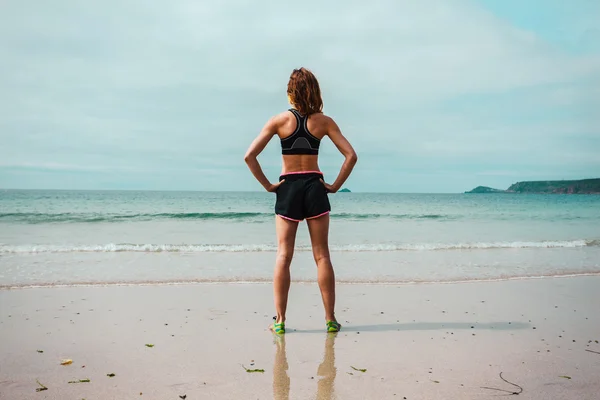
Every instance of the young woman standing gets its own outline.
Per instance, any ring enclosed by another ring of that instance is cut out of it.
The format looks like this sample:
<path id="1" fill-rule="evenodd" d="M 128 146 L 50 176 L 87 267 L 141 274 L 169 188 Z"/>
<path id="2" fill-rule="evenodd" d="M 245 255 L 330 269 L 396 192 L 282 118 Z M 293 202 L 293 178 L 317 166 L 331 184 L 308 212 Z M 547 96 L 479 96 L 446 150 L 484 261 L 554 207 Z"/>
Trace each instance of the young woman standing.
<path id="1" fill-rule="evenodd" d="M 288 100 L 292 108 L 269 119 L 246 153 L 245 160 L 252 173 L 267 191 L 276 193 L 275 221 L 278 244 L 277 258 L 274 273 L 274 301 L 277 314 L 275 323 L 269 328 L 277 334 L 285 333 L 286 310 L 290 285 L 290 265 L 292 260 L 298 223 L 306 219 L 309 231 L 314 259 L 317 265 L 319 286 L 325 311 L 326 331 L 337 332 L 341 327 L 335 316 L 335 278 L 328 245 L 330 204 L 328 198 L 328 193 L 334 193 L 339 190 L 350 174 L 357 160 L 357 156 L 352 146 L 342 134 L 334 120 L 322 113 L 323 104 L 317 79 L 308 69 L 294 69 L 290 77 L 287 90 Z M 318 165 L 318 153 L 321 140 L 327 136 L 346 158 L 339 173 L 333 184 L 326 184 Z M 274 135 L 279 137 L 282 149 L 282 172 L 278 182 L 273 184 L 265 176 L 257 158 Z"/>

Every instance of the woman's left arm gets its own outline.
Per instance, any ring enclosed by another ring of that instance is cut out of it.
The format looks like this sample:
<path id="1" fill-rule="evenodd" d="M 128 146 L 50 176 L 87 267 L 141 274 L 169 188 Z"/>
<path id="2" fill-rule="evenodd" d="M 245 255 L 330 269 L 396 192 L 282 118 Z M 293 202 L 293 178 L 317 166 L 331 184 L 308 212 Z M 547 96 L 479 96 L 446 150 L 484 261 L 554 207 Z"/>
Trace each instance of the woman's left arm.
<path id="1" fill-rule="evenodd" d="M 271 184 L 267 177 L 265 175 L 257 159 L 258 156 L 264 149 L 273 136 L 277 133 L 278 127 L 278 116 L 269 119 L 259 134 L 251 144 L 246 153 L 244 159 L 250 170 L 254 176 L 265 189 L 269 192 L 275 192 L 281 183 Z"/>

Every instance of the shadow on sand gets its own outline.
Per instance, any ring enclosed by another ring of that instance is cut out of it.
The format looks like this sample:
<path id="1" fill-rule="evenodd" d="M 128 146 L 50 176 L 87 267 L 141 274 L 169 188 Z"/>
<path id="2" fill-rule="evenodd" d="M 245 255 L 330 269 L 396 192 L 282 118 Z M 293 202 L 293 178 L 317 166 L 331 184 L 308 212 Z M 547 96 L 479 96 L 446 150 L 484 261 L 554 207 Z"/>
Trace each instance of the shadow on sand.
<path id="1" fill-rule="evenodd" d="M 517 322 L 491 322 L 487 323 L 467 322 L 415 322 L 413 323 L 399 323 L 389 324 L 367 325 L 355 325 L 347 324 L 343 325 L 341 332 L 373 332 L 396 331 L 415 331 L 422 330 L 426 331 L 433 330 L 497 330 L 502 331 L 527 329 L 531 327 L 531 323 Z M 308 330 L 300 329 L 287 329 L 291 333 L 322 333 L 323 329 Z"/>

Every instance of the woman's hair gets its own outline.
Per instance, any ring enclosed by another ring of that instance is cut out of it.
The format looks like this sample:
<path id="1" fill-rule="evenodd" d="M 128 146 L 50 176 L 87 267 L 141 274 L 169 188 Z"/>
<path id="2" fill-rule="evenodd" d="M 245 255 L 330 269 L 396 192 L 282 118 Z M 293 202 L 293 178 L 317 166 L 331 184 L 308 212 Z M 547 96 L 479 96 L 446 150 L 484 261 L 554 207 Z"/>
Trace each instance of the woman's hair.
<path id="1" fill-rule="evenodd" d="M 301 114 L 305 115 L 309 115 L 322 112 L 323 104 L 319 84 L 313 73 L 307 69 L 302 67 L 302 68 L 293 70 L 288 83 L 287 92 L 293 105 L 294 105 Z"/>

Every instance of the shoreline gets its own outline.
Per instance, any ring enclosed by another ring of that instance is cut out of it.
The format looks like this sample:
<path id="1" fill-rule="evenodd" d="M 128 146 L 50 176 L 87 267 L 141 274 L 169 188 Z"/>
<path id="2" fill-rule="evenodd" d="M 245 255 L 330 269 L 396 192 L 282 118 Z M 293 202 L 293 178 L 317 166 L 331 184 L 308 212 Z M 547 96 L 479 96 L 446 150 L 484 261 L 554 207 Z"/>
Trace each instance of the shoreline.
<path id="1" fill-rule="evenodd" d="M 267 284 L 230 284 L 63 287 L 0 291 L 0 393 L 12 399 L 103 398 L 199 398 L 334 398 L 481 399 L 503 393 L 484 387 L 519 391 L 499 378 L 499 374 L 522 387 L 525 399 L 594 399 L 600 389 L 600 344 L 600 316 L 598 312 L 600 276 L 588 276 L 447 284 L 403 285 L 338 285 L 337 314 L 343 330 L 332 338 L 325 333 L 320 296 L 317 285 L 292 283 L 286 335 L 281 339 L 266 331 L 273 315 L 272 292 Z M 264 369 L 264 373 L 248 373 L 242 368 Z M 36 379 L 49 389 L 38 393 Z M 72 365 L 60 366 L 62 359 L 73 359 Z M 89 383 L 68 384 L 78 379 L 90 379 Z"/>
<path id="2" fill-rule="evenodd" d="M 208 279 L 202 280 L 167 281 L 115 282 L 81 282 L 58 284 L 49 283 L 45 284 L 0 285 L 0 291 L 52 288 L 118 287 L 170 286 L 190 286 L 213 285 L 267 285 L 272 283 L 272 278 L 268 278 L 252 280 L 223 280 L 206 278 Z M 455 280 L 442 280 L 434 281 L 430 280 L 394 281 L 374 281 L 352 280 L 336 279 L 336 285 L 394 286 L 442 285 L 463 284 L 469 284 L 514 281 L 572 278 L 579 277 L 589 277 L 600 276 L 600 271 L 594 272 L 585 271 L 587 272 L 566 272 L 562 274 L 542 275 L 529 275 L 495 278 L 479 278 Z M 318 280 L 292 280 L 291 284 L 302 285 L 316 285 Z"/>

